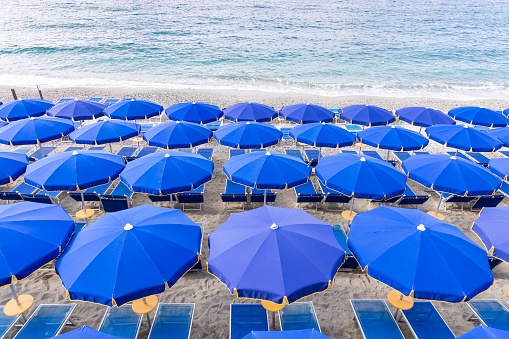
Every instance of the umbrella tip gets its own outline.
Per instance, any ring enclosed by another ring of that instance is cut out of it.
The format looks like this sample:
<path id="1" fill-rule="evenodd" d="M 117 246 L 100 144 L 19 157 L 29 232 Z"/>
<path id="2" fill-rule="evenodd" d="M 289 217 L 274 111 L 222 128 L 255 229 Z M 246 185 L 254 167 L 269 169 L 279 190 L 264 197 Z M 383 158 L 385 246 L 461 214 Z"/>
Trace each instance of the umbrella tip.
<path id="1" fill-rule="evenodd" d="M 128 223 L 124 226 L 124 230 L 131 230 L 133 227 L 134 226 Z"/>
<path id="2" fill-rule="evenodd" d="M 35 120 L 35 117 L 31 117 L 28 119 L 32 120 Z"/>
<path id="3" fill-rule="evenodd" d="M 250 124 L 249 120 L 248 122 L 247 120 L 246 125 Z"/>
<path id="4" fill-rule="evenodd" d="M 271 154 L 271 153 L 267 151 L 265 155 L 270 156 Z"/>
<path id="5" fill-rule="evenodd" d="M 179 124 L 181 122 L 179 121 L 175 121 L 176 124 Z"/>
<path id="6" fill-rule="evenodd" d="M 76 151 L 73 151 L 72 154 L 73 155 L 77 155 L 80 154 Z"/>
<path id="7" fill-rule="evenodd" d="M 324 125 L 327 123 L 324 122 L 320 122 Z"/>
<path id="8" fill-rule="evenodd" d="M 309 103 L 306 103 L 306 105 L 309 105 Z"/>
<path id="9" fill-rule="evenodd" d="M 165 158 L 170 157 L 170 154 L 169 153 L 165 153 L 165 157 L 164 155 Z"/>
<path id="10" fill-rule="evenodd" d="M 463 125 L 464 128 L 468 128 L 469 126 L 466 124 Z"/>
<path id="11" fill-rule="evenodd" d="M 361 157 L 360 160 L 361 161 L 365 162 L 366 161 L 365 157 Z"/>
<path id="12" fill-rule="evenodd" d="M 450 159 L 455 160 L 458 158 L 455 156 L 451 156 Z"/>
<path id="13" fill-rule="evenodd" d="M 393 129 L 397 127 L 393 125 L 391 125 L 391 129 L 392 127 Z"/>
<path id="14" fill-rule="evenodd" d="M 274 230 L 279 228 L 280 227 L 276 224 L 274 223 L 272 224 L 271 224 L 270 228 Z"/>
<path id="15" fill-rule="evenodd" d="M 426 229 L 426 227 L 422 224 L 421 224 L 417 226 L 417 229 L 420 231 L 425 231 Z"/>
<path id="16" fill-rule="evenodd" d="M 192 102 L 193 105 L 197 104 L 195 103 L 197 102 Z"/>

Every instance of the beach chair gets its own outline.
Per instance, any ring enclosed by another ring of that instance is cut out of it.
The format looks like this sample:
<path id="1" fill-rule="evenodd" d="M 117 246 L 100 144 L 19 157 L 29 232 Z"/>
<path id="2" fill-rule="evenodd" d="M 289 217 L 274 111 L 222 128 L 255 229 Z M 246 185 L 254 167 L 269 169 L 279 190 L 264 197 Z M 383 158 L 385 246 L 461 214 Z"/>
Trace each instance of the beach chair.
<path id="1" fill-rule="evenodd" d="M 88 100 L 96 102 L 100 102 L 105 99 L 101 97 L 95 97 L 91 98 Z"/>
<path id="2" fill-rule="evenodd" d="M 382 157 L 377 151 L 362 151 L 362 154 L 368 156 L 369 156 L 382 161 L 385 161 L 393 165 L 394 166 L 396 166 L 396 161 L 392 160 L 387 160 Z"/>
<path id="3" fill-rule="evenodd" d="M 335 123 L 338 123 L 340 119 L 339 116 L 340 116 L 339 111 L 339 109 L 328 109 L 334 114 L 333 118 Z"/>
<path id="4" fill-rule="evenodd" d="M 135 339 L 138 333 L 142 319 L 142 315 L 135 313 L 132 309 L 132 305 L 125 305 L 120 307 L 108 307 L 104 315 L 98 330 L 103 333 L 128 339 Z"/>
<path id="5" fill-rule="evenodd" d="M 499 150 L 498 152 L 505 157 L 509 157 L 509 151 L 505 151 Z"/>
<path id="6" fill-rule="evenodd" d="M 230 159 L 235 156 L 244 154 L 247 152 L 243 149 L 230 149 L 229 152 L 229 157 Z"/>
<path id="7" fill-rule="evenodd" d="M 175 194 L 164 195 L 160 196 L 159 195 L 155 195 L 147 194 L 148 198 L 153 202 L 157 203 L 158 202 L 169 202 L 173 201 L 174 203 L 178 203 L 177 198 Z"/>
<path id="8" fill-rule="evenodd" d="M 87 189 L 83 191 L 83 200 L 86 201 L 94 201 L 98 202 L 100 201 L 100 197 L 105 194 L 110 187 L 112 187 L 113 183 L 114 182 L 110 182 L 105 184 L 97 186 Z M 81 202 L 82 200 L 82 196 L 80 191 L 76 192 L 69 192 L 70 197 L 74 199 L 76 201 Z"/>
<path id="9" fill-rule="evenodd" d="M 208 129 L 212 131 L 216 131 L 221 125 L 222 124 L 221 120 L 219 120 L 212 122 L 208 123 L 205 125 Z"/>
<path id="10" fill-rule="evenodd" d="M 281 127 L 280 129 L 282 133 L 282 137 L 281 141 L 283 141 L 290 140 L 292 143 L 293 145 L 294 140 L 289 134 L 289 133 L 292 128 L 293 127 Z"/>
<path id="11" fill-rule="evenodd" d="M 57 105 L 61 103 L 73 100 L 76 100 L 76 98 L 63 98 L 59 100 L 55 105 Z"/>
<path id="12" fill-rule="evenodd" d="M 385 300 L 378 300 L 350 299 L 351 305 L 354 311 L 354 315 L 360 327 L 362 334 L 365 339 L 392 339 L 396 338 L 405 339 L 394 318 L 390 312 Z"/>
<path id="13" fill-rule="evenodd" d="M 44 339 L 51 338 L 58 335 L 62 329 L 67 324 L 72 324 L 69 319 L 71 314 L 75 308 L 77 304 L 40 304 L 32 314 L 14 338 L 19 339 Z"/>
<path id="14" fill-rule="evenodd" d="M 321 157 L 321 155 L 320 150 L 309 149 L 305 149 L 304 152 L 307 159 L 306 163 L 307 162 L 311 167 L 316 167 Z"/>
<path id="15" fill-rule="evenodd" d="M 143 136 L 143 134 L 154 126 L 153 124 L 140 124 L 141 127 L 139 137 Z"/>
<path id="16" fill-rule="evenodd" d="M 408 152 L 393 152 L 394 155 L 398 162 L 399 161 L 401 163 L 406 160 L 410 158 L 411 156 L 412 155 Z"/>
<path id="17" fill-rule="evenodd" d="M 323 201 L 325 204 L 326 211 L 340 211 L 344 209 L 338 209 L 334 210 L 329 208 L 331 204 L 343 204 L 343 205 L 351 201 L 351 197 L 345 195 L 336 191 L 332 190 L 328 188 L 319 180 L 317 180 L 321 190 L 324 195 L 324 199 Z"/>
<path id="18" fill-rule="evenodd" d="M 443 192 L 443 199 L 445 211 L 447 211 L 447 204 L 455 203 L 456 204 L 460 205 L 460 210 L 463 211 L 464 209 L 464 203 L 468 203 L 477 198 L 475 197 L 467 197 L 455 195 L 448 193 Z"/>
<path id="19" fill-rule="evenodd" d="M 70 152 L 75 151 L 84 150 L 84 148 L 80 146 L 71 146 L 67 147 L 64 151 L 63 149 L 63 152 Z"/>
<path id="20" fill-rule="evenodd" d="M 89 148 L 88 149 L 88 150 L 95 151 L 103 151 L 105 147 L 104 145 L 100 146 L 93 146 Z"/>
<path id="21" fill-rule="evenodd" d="M 192 325 L 192 321 L 194 313 L 195 305 L 194 303 L 190 304 L 178 303 L 160 303 L 157 307 L 153 322 L 149 334 L 148 339 L 165 339 L 169 338 L 176 339 L 189 339 Z"/>
<path id="22" fill-rule="evenodd" d="M 191 191 L 187 192 L 177 193 L 176 195 L 176 199 L 178 203 L 182 204 L 182 210 L 184 211 L 186 210 L 185 206 L 187 205 L 185 204 L 198 204 L 200 208 L 187 208 L 187 210 L 200 210 L 202 209 L 202 205 L 204 202 L 204 193 L 205 183 L 197 188 Z"/>
<path id="23" fill-rule="evenodd" d="M 358 268 L 358 263 L 349 249 L 347 245 L 347 236 L 341 224 L 332 224 L 335 237 L 338 242 L 343 249 L 346 253 L 345 260 L 343 264 L 341 265 L 340 270 L 352 270 Z"/>
<path id="24" fill-rule="evenodd" d="M 320 331 L 320 327 L 316 316 L 314 307 L 312 301 L 306 302 L 296 302 L 286 306 L 278 312 L 279 316 L 280 323 L 280 327 L 282 331 L 296 330 L 313 329 Z"/>
<path id="25" fill-rule="evenodd" d="M 430 155 L 430 153 L 425 151 L 413 151 L 414 155 Z"/>
<path id="26" fill-rule="evenodd" d="M 458 158 L 460 158 L 466 160 L 470 162 L 472 162 L 472 159 L 471 159 L 464 154 L 460 152 L 445 152 L 450 156 L 454 156 Z"/>
<path id="27" fill-rule="evenodd" d="M 348 131 L 357 135 L 357 133 L 363 130 L 362 126 L 353 124 L 348 124 L 343 127 Z"/>
<path id="28" fill-rule="evenodd" d="M 199 148 L 196 153 L 206 158 L 207 159 L 211 160 L 212 158 L 214 149 L 212 148 Z"/>
<path id="29" fill-rule="evenodd" d="M 471 203 L 470 210 L 473 211 L 480 210 L 485 207 L 497 207 L 500 202 L 504 199 L 504 195 L 502 194 L 494 194 L 496 195 L 488 196 L 480 196 L 472 205 Z"/>
<path id="30" fill-rule="evenodd" d="M 135 193 L 129 189 L 123 182 L 120 181 L 111 193 L 100 196 L 100 200 L 102 205 L 105 212 L 114 212 L 126 209 L 128 209 L 131 204 L 132 196 Z"/>
<path id="31" fill-rule="evenodd" d="M 262 203 L 264 202 L 265 190 L 262 190 L 251 188 L 250 201 L 250 203 Z M 265 199 L 266 203 L 274 203 L 276 199 L 276 193 L 271 190 L 267 190 Z"/>
<path id="32" fill-rule="evenodd" d="M 268 314 L 261 304 L 230 304 L 230 339 L 241 339 L 252 331 L 269 331 Z"/>
<path id="33" fill-rule="evenodd" d="M 306 163 L 307 163 L 304 158 L 300 149 L 285 149 L 285 153 L 288 155 L 295 157 L 301 160 Z"/>
<path id="34" fill-rule="evenodd" d="M 33 194 L 21 194 L 22 197 L 24 201 L 29 201 L 41 203 L 52 204 L 60 204 L 60 197 L 65 194 L 64 193 L 63 191 L 51 191 L 39 190 L 37 193 Z"/>
<path id="35" fill-rule="evenodd" d="M 348 150 L 341 150 L 341 153 L 348 154 L 357 154 L 357 153 L 356 151 Z"/>
<path id="36" fill-rule="evenodd" d="M 471 158 L 473 159 L 473 161 L 485 167 L 487 167 L 490 159 L 481 153 L 469 152 L 465 153 Z"/>
<path id="37" fill-rule="evenodd" d="M 0 306 L 0 339 L 3 339 L 7 334 L 15 325 L 21 316 L 22 315 L 14 316 L 9 316 L 5 315 L 4 310 L 3 312 L 4 306 Z"/>
<path id="38" fill-rule="evenodd" d="M 425 194 L 423 195 L 416 195 L 410 187 L 406 184 L 405 183 L 406 189 L 403 195 L 399 197 L 395 203 L 398 206 L 404 206 L 411 205 L 416 207 L 414 208 L 418 208 L 418 206 L 423 204 L 427 201 L 429 200 L 430 196 Z"/>
<path id="39" fill-rule="evenodd" d="M 475 129 L 483 132 L 487 132 L 486 133 L 490 131 L 491 129 L 490 127 L 477 125 L 473 127 L 475 128 Z M 501 113 L 500 110 L 499 112 Z"/>
<path id="40" fill-rule="evenodd" d="M 296 196 L 296 201 L 300 209 L 302 203 L 315 203 L 315 212 L 318 208 L 318 204 L 322 201 L 324 197 L 324 193 L 318 193 L 315 188 L 311 180 L 308 180 L 305 184 L 299 185 L 294 188 Z"/>
<path id="41" fill-rule="evenodd" d="M 149 146 L 141 148 L 141 149 L 138 153 L 135 158 L 140 158 L 147 155 L 157 152 L 158 148 L 156 147 L 152 147 Z"/>
<path id="42" fill-rule="evenodd" d="M 507 308 L 499 301 L 494 299 L 487 299 L 483 300 L 471 300 L 467 302 L 468 307 L 469 306 L 473 313 L 467 320 L 472 321 L 478 321 L 483 325 L 504 330 L 509 332 L 509 312 Z"/>
<path id="43" fill-rule="evenodd" d="M 193 153 L 193 149 L 191 148 L 182 148 L 178 149 L 178 151 L 183 152 L 189 153 Z"/>
<path id="44" fill-rule="evenodd" d="M 116 154 L 121 156 L 125 159 L 124 160 L 126 163 L 134 159 L 133 154 L 139 149 L 136 147 L 122 147 Z"/>
<path id="45" fill-rule="evenodd" d="M 413 306 L 411 309 L 402 311 L 402 316 L 406 321 L 416 339 L 452 339 L 456 338 L 452 331 L 445 322 L 432 303 L 428 301 L 415 301 Z"/>
<path id="46" fill-rule="evenodd" d="M 34 148 L 35 147 L 29 146 L 21 146 L 14 150 L 13 152 L 17 153 L 24 154 L 28 155 Z"/>
<path id="47" fill-rule="evenodd" d="M 43 158 L 43 156 L 39 147 L 35 152 L 30 155 L 31 161 L 32 159 L 39 160 Z M 44 151 L 44 156 L 47 156 L 55 150 L 58 148 L 56 147 L 42 147 L 43 153 Z"/>
<path id="48" fill-rule="evenodd" d="M 120 101 L 120 99 L 112 98 L 111 99 L 107 99 L 102 103 L 107 106 L 111 105 Z"/>
<path id="49" fill-rule="evenodd" d="M 244 206 L 247 201 L 247 187 L 233 182 L 227 178 L 226 182 L 225 189 L 224 193 L 221 193 L 221 199 L 225 204 L 226 210 L 230 210 L 228 203 L 237 202 L 242 203 L 242 210 L 244 210 Z"/>
<path id="50" fill-rule="evenodd" d="M 24 182 L 21 182 L 20 184 L 15 187 L 10 191 L 0 191 L 0 199 L 2 200 L 6 200 L 9 204 L 9 201 L 22 201 L 23 199 L 22 195 L 25 194 L 34 194 L 38 189 L 35 187 L 29 185 Z"/>

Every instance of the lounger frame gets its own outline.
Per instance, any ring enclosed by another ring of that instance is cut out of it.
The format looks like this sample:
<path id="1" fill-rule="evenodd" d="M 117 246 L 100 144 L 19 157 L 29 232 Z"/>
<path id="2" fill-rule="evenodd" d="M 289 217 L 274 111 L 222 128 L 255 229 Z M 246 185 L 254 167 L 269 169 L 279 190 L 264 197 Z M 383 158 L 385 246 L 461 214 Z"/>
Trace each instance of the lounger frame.
<path id="1" fill-rule="evenodd" d="M 241 307 L 244 305 L 252 305 L 252 304 L 230 304 L 230 313 L 229 330 L 229 338 L 232 339 L 232 321 L 231 317 L 232 311 L 232 306 L 235 305 L 239 306 L 240 305 Z M 268 311 L 265 310 L 265 312 L 267 319 L 267 331 L 270 331 L 270 327 L 269 316 Z"/>
<path id="2" fill-rule="evenodd" d="M 316 315 L 315 309 L 313 304 L 311 301 L 308 301 L 304 302 L 296 302 L 291 304 L 309 304 L 311 305 L 311 309 L 314 319 L 316 319 L 316 322 L 318 326 L 318 331 L 322 332 L 321 331 L 320 325 L 318 319 Z M 283 331 L 282 323 L 281 318 L 281 311 L 278 311 L 279 321 L 279 323 L 281 331 Z"/>
<path id="3" fill-rule="evenodd" d="M 106 319 L 106 317 L 109 313 L 111 309 L 111 307 L 109 307 L 106 311 L 103 316 L 100 324 L 98 328 L 100 332 L 100 330 L 102 327 Z M 135 336 L 132 338 L 137 338 L 141 325 L 141 323 L 143 319 L 143 315 L 140 315 L 138 319 L 138 322 Z M 132 306 L 131 304 L 127 304 L 120 307 L 117 308 L 125 307 L 128 308 L 132 308 Z"/>
<path id="4" fill-rule="evenodd" d="M 471 305 L 470 302 L 468 302 L 466 303 L 472 312 L 472 315 L 467 318 L 467 321 L 477 321 L 481 323 L 483 325 L 488 326 L 484 321 L 482 318 Z M 482 301 L 486 301 L 495 302 L 499 304 L 508 314 L 509 312 L 508 308 L 503 304 L 503 303 L 496 299 L 482 299 Z"/>
<path id="5" fill-rule="evenodd" d="M 17 323 L 21 317 L 21 315 L 16 315 L 18 316 L 11 317 L 9 317 L 13 319 L 11 323 L 5 330 L 3 333 L 4 334 L 0 333 L 0 339 L 3 339 L 9 332 L 13 327 L 18 326 L 23 326 Z M 3 309 L 4 311 L 4 305 L 0 306 L 0 311 L 3 315 L 4 314 Z"/>
<path id="6" fill-rule="evenodd" d="M 387 311 L 390 315 L 399 331 L 400 335 L 401 333 L 401 338 L 405 338 L 404 337 L 401 331 L 401 330 L 397 324 L 397 323 L 389 309 L 385 300 L 381 299 L 358 299 L 356 300 L 369 301 L 379 301 L 383 303 Z M 353 302 L 354 299 L 349 299 L 354 315 L 354 319 L 356 320 L 361 332 L 364 339 L 368 339 L 365 335 L 360 321 L 355 310 L 355 308 Z"/>
<path id="7" fill-rule="evenodd" d="M 71 304 L 71 309 L 68 316 L 67 317 L 62 323 L 56 332 L 55 336 L 57 336 L 62 330 L 65 325 L 74 325 L 74 324 L 70 319 L 71 316 L 73 312 L 77 305 L 78 304 Z M 31 321 L 31 320 L 40 308 L 44 306 L 51 306 L 66 305 L 70 305 L 68 304 L 40 304 L 23 325 L 23 327 Z M 23 330 L 23 328 L 13 337 L 15 338 L 17 337 L 19 333 Z"/>

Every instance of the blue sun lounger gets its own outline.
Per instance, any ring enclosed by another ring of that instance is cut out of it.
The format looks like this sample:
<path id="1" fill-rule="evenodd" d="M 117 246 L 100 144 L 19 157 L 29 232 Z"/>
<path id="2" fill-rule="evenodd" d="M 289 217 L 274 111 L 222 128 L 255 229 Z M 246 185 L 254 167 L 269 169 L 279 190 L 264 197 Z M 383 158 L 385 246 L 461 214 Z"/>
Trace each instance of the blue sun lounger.
<path id="1" fill-rule="evenodd" d="M 350 302 L 354 311 L 355 317 L 359 325 L 364 338 L 367 339 L 393 339 L 397 338 L 404 339 L 404 337 L 389 309 L 385 301 L 383 300 L 378 300 L 350 299 Z"/>
<path id="2" fill-rule="evenodd" d="M 120 99 L 112 98 L 106 100 L 102 103 L 107 106 L 111 105 L 120 101 Z"/>
<path id="3" fill-rule="evenodd" d="M 408 185 L 409 184 L 405 184 L 406 189 L 403 195 L 394 197 L 386 200 L 371 200 L 372 203 L 393 203 L 399 206 L 413 205 L 417 207 L 423 204 L 430 199 L 430 195 L 416 195 Z"/>
<path id="4" fill-rule="evenodd" d="M 195 304 L 171 303 L 160 303 L 158 305 L 148 338 L 149 339 L 165 339 L 169 338 L 176 339 L 188 339 L 190 335 L 195 306 Z"/>
<path id="5" fill-rule="evenodd" d="M 21 315 L 15 316 L 8 316 L 3 312 L 4 306 L 0 306 L 0 339 L 3 339 L 6 335 L 14 326 L 17 322 Z"/>
<path id="6" fill-rule="evenodd" d="M 19 339 L 44 339 L 51 338 L 58 335 L 62 329 L 68 322 L 71 314 L 75 308 L 77 304 L 40 304 L 28 319 L 21 329 L 14 338 Z"/>
<path id="7" fill-rule="evenodd" d="M 309 302 L 296 302 L 286 306 L 278 312 L 279 316 L 280 323 L 280 327 L 282 331 L 296 330 L 313 329 L 320 331 L 320 327 L 316 316 L 314 307 L 312 302 L 308 301 Z"/>
<path id="8" fill-rule="evenodd" d="M 286 154 L 297 158 L 303 161 L 304 162 L 306 162 L 304 158 L 300 149 L 286 149 L 285 152 Z"/>
<path id="9" fill-rule="evenodd" d="M 496 195 L 488 196 L 480 196 L 470 207 L 471 211 L 479 210 L 485 207 L 497 207 L 500 202 L 504 199 L 504 195 L 502 194 L 494 194 Z"/>
<path id="10" fill-rule="evenodd" d="M 63 98 L 59 100 L 55 105 L 65 102 L 73 100 L 76 100 L 76 98 Z"/>
<path id="11" fill-rule="evenodd" d="M 466 153 L 471 159 L 472 157 L 473 161 L 483 166 L 487 167 L 490 159 L 481 153 L 472 152 L 468 152 Z"/>
<path id="12" fill-rule="evenodd" d="M 208 123 L 205 125 L 208 129 L 212 131 L 216 131 L 221 125 L 221 120 L 219 120 L 212 122 Z"/>
<path id="13" fill-rule="evenodd" d="M 29 156 L 30 160 L 35 159 L 35 160 L 39 160 L 43 158 L 43 156 L 41 152 L 41 149 L 38 148 L 36 151 Z M 43 153 L 44 151 L 44 156 L 47 156 L 55 150 L 58 148 L 56 147 L 42 147 Z"/>
<path id="14" fill-rule="evenodd" d="M 138 153 L 135 158 L 140 158 L 147 155 L 157 152 L 158 148 L 156 147 L 146 146 L 148 147 L 143 147 Z"/>
<path id="15" fill-rule="evenodd" d="M 87 189 L 83 191 L 83 200 L 86 201 L 100 201 L 100 196 L 104 195 L 107 191 L 112 185 L 114 183 L 110 182 L 105 184 L 97 186 Z M 82 196 L 80 192 L 69 192 L 70 197 L 74 199 L 76 201 L 81 202 L 82 200 Z"/>
<path id="16" fill-rule="evenodd" d="M 414 155 L 430 155 L 430 153 L 425 151 L 414 151 L 414 153 L 413 151 Z"/>
<path id="17" fill-rule="evenodd" d="M 447 211 L 447 204 L 454 203 L 459 204 L 461 207 L 461 211 L 465 210 L 464 209 L 464 203 L 466 203 L 470 202 L 475 199 L 477 198 L 475 197 L 467 197 L 455 195 L 448 193 L 443 192 L 443 199 L 445 211 Z"/>
<path id="18" fill-rule="evenodd" d="M 399 162 L 402 162 L 410 158 L 411 156 L 412 155 L 408 152 L 400 151 L 402 152 L 393 152 L 394 155 Z"/>
<path id="19" fill-rule="evenodd" d="M 64 151 L 63 149 L 63 152 L 70 152 L 75 151 L 84 150 L 84 148 L 80 146 L 71 146 L 67 147 Z"/>
<path id="20" fill-rule="evenodd" d="M 296 196 L 296 201 L 300 209 L 302 203 L 315 203 L 315 211 L 317 210 L 318 204 L 322 201 L 324 197 L 324 193 L 318 193 L 315 188 L 311 180 L 308 180 L 305 184 L 299 185 L 294 188 Z"/>
<path id="21" fill-rule="evenodd" d="M 356 151 L 348 150 L 341 150 L 341 153 L 348 154 L 357 154 L 357 153 Z"/>
<path id="22" fill-rule="evenodd" d="M 289 133 L 292 128 L 290 127 L 281 127 L 280 129 L 282 133 L 282 141 L 289 140 L 294 141 L 294 140 L 289 134 Z"/>
<path id="23" fill-rule="evenodd" d="M 251 188 L 250 201 L 250 203 L 257 203 L 261 202 L 262 203 L 264 202 L 264 198 L 265 192 L 264 190 L 255 189 Z M 267 190 L 266 194 L 266 198 L 265 198 L 267 203 L 271 203 L 275 202 L 276 198 L 276 193 L 271 190 Z"/>
<path id="24" fill-rule="evenodd" d="M 492 299 L 487 299 L 485 300 L 471 300 L 466 303 L 472 309 L 473 315 L 467 319 L 470 320 L 474 320 L 478 321 L 487 326 L 504 330 L 509 332 L 509 311 L 500 301 Z"/>
<path id="25" fill-rule="evenodd" d="M 202 205 L 204 202 L 204 192 L 205 184 L 204 184 L 193 190 L 188 192 L 184 192 L 176 194 L 176 198 L 178 203 L 182 204 L 182 210 L 184 211 L 186 210 L 185 206 L 187 205 L 185 204 L 199 204 L 199 208 L 187 208 L 187 210 L 200 210 L 202 209 Z"/>
<path id="26" fill-rule="evenodd" d="M 88 149 L 88 150 L 95 151 L 103 151 L 105 147 L 106 146 L 102 145 L 100 146 L 93 146 L 89 148 Z"/>
<path id="27" fill-rule="evenodd" d="M 198 148 L 196 153 L 206 158 L 207 159 L 211 160 L 212 158 L 214 149 L 212 148 Z"/>
<path id="28" fill-rule="evenodd" d="M 21 182 L 20 184 L 15 187 L 10 191 L 0 191 L 0 199 L 2 200 L 13 201 L 22 201 L 23 199 L 22 195 L 25 194 L 34 194 L 38 189 L 25 183 L 26 182 Z"/>
<path id="29" fill-rule="evenodd" d="M 261 304 L 230 304 L 230 339 L 241 339 L 252 331 L 269 331 L 268 314 Z"/>
<path id="30" fill-rule="evenodd" d="M 138 333 L 142 319 L 142 314 L 136 314 L 132 309 L 132 305 L 125 305 L 121 307 L 108 307 L 107 311 L 106 311 L 99 327 L 99 331 L 108 334 L 128 339 L 135 339 Z"/>
<path id="31" fill-rule="evenodd" d="M 334 203 L 343 204 L 350 202 L 351 198 L 351 197 L 330 189 L 325 186 L 320 180 L 317 180 L 319 184 L 321 190 L 325 197 L 323 201 L 324 202 L 326 207 L 326 211 L 330 210 L 329 209 L 329 205 Z"/>
<path id="32" fill-rule="evenodd" d="M 119 182 L 112 192 L 109 194 L 104 194 L 100 197 L 101 203 L 105 212 L 114 212 L 122 210 L 129 208 L 132 196 L 135 193 L 129 189 L 123 182 L 119 181 Z"/>
<path id="33" fill-rule="evenodd" d="M 129 161 L 134 159 L 133 157 L 134 153 L 139 149 L 136 147 L 122 147 L 116 154 L 121 156 L 123 157 L 125 162 L 127 163 Z"/>
<path id="34" fill-rule="evenodd" d="M 244 208 L 244 204 L 247 203 L 247 190 L 246 186 L 244 186 L 227 179 L 226 181 L 225 192 L 221 194 L 221 199 L 225 204 L 226 210 L 229 210 L 228 203 L 234 202 L 238 202 L 242 203 L 242 211 Z"/>
<path id="35" fill-rule="evenodd" d="M 403 317 L 408 324 L 416 339 L 452 339 L 456 338 L 452 331 L 445 322 L 432 303 L 428 301 L 415 301 L 413 306 L 411 309 L 402 311 Z"/>
<path id="36" fill-rule="evenodd" d="M 345 270 L 350 270 L 358 268 L 358 263 L 349 249 L 347 245 L 347 236 L 341 224 L 333 224 L 333 229 L 336 239 L 340 245 L 346 253 L 345 260 L 343 264 L 341 265 L 340 269 Z"/>
<path id="37" fill-rule="evenodd" d="M 21 194 L 22 197 L 24 201 L 29 201 L 50 204 L 60 204 L 60 197 L 63 193 L 63 191 L 51 191 L 39 190 L 37 193 L 33 194 Z"/>
<path id="38" fill-rule="evenodd" d="M 316 167 L 321 157 L 321 155 L 320 150 L 308 149 L 307 148 L 304 152 L 307 159 L 307 163 L 312 167 Z"/>
<path id="39" fill-rule="evenodd" d="M 230 159 L 235 156 L 244 154 L 247 152 L 243 149 L 230 149 L 229 151 L 229 155 Z"/>
<path id="40" fill-rule="evenodd" d="M 178 151 L 183 152 L 189 153 L 193 153 L 193 149 L 189 148 L 182 148 L 178 149 Z"/>
<path id="41" fill-rule="evenodd" d="M 499 150 L 497 151 L 505 157 L 509 157 L 509 151 L 505 151 Z"/>
<path id="42" fill-rule="evenodd" d="M 466 160 L 470 162 L 473 162 L 472 159 L 471 159 L 464 154 L 458 151 L 459 152 L 445 152 L 450 156 L 457 156 L 455 157 L 460 158 Z"/>
<path id="43" fill-rule="evenodd" d="M 101 97 L 95 97 L 91 98 L 88 100 L 96 102 L 100 102 L 105 99 Z"/>
<path id="44" fill-rule="evenodd" d="M 144 133 L 149 130 L 155 125 L 151 124 L 140 124 L 141 127 L 139 137 L 143 136 Z"/>
<path id="45" fill-rule="evenodd" d="M 17 153 L 24 154 L 28 155 L 33 149 L 33 147 L 31 146 L 21 146 L 14 150 L 13 152 Z"/>
<path id="46" fill-rule="evenodd" d="M 393 165 L 394 166 L 396 165 L 396 161 L 392 160 L 387 160 L 383 158 L 382 157 L 377 151 L 362 151 L 363 154 L 367 156 L 370 156 L 376 159 L 383 161 L 385 161 Z"/>
<path id="47" fill-rule="evenodd" d="M 356 134 L 361 131 L 363 130 L 362 126 L 353 124 L 348 124 L 344 126 L 346 130 L 352 133 Z"/>

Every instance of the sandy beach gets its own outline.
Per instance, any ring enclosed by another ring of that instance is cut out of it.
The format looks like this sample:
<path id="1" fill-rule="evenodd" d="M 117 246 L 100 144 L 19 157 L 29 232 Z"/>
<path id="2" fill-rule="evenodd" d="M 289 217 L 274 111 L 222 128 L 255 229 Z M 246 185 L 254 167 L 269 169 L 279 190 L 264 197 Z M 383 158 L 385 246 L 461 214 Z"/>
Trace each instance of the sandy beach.
<path id="1" fill-rule="evenodd" d="M 93 97 L 116 98 L 134 97 L 153 101 L 166 107 L 179 102 L 200 101 L 217 105 L 221 108 L 240 102 L 253 101 L 269 105 L 279 109 L 285 105 L 307 102 L 322 105 L 328 108 L 337 108 L 354 104 L 371 104 L 393 110 L 408 106 L 426 106 L 446 111 L 459 106 L 480 106 L 498 110 L 509 108 L 509 100 L 488 100 L 460 101 L 424 98 L 401 99 L 377 97 L 312 97 L 291 93 L 280 95 L 259 92 L 178 90 L 77 88 L 61 89 L 48 89 L 42 88 L 44 99 L 55 101 L 67 97 L 86 99 Z M 171 289 L 160 295 L 160 302 L 175 303 L 196 303 L 191 338 L 229 338 L 229 304 L 234 303 L 255 303 L 255 301 L 240 300 L 233 297 L 225 286 L 205 270 L 199 272 L 189 272 Z M 348 299 L 385 299 L 390 289 L 357 269 L 352 272 L 337 272 L 331 289 L 304 299 L 313 302 L 322 332 L 332 338 L 363 338 L 355 319 Z M 214 179 L 205 185 L 205 203 L 201 211 L 185 211 L 186 215 L 194 221 L 206 223 L 202 246 L 202 261 L 205 266 L 208 257 L 207 236 L 228 218 L 232 211 L 226 211 L 219 197 L 224 188 L 226 178 L 221 168 L 228 159 L 229 148 L 213 142 L 199 147 L 214 147 Z M 15 285 L 19 293 L 31 293 L 35 299 L 34 309 L 38 304 L 69 303 L 59 278 L 49 264 L 49 269 L 42 269 Z M 467 321 L 470 314 L 468 306 L 463 303 L 454 304 L 441 302 L 433 302 L 439 312 L 457 337 L 474 327 L 474 323 Z M 86 325 L 97 329 L 107 307 L 78 301 L 71 318 L 77 327 Z M 509 265 L 502 263 L 493 270 L 495 281 L 490 289 L 476 297 L 482 299 L 497 299 L 506 304 L 509 299 L 504 290 L 509 286 Z M 471 212 L 467 205 L 464 211 L 444 209 L 442 205 L 441 211 L 445 216 L 447 222 L 457 227 L 482 247 L 476 235 L 469 228 L 478 216 L 478 212 Z M 326 212 L 322 203 L 317 211 L 309 210 L 312 215 L 328 223 L 348 225 L 337 210 Z M 274 206 L 297 208 L 294 189 L 278 192 Z M 81 205 L 67 195 L 59 200 L 67 212 L 73 217 Z M 37 98 L 38 94 L 35 88 L 15 89 L 19 98 Z M 425 211 L 434 210 L 439 197 L 435 194 L 420 208 Z M 440 153 L 450 149 L 431 141 L 425 151 Z M 354 210 L 359 213 L 375 207 L 364 201 L 356 201 Z M 0 304 L 4 305 L 11 297 L 9 287 L 3 287 L 0 291 Z M 133 206 L 150 203 L 147 197 L 136 193 L 133 198 Z M 0 101 L 5 102 L 13 99 L 9 88 L 0 89 Z M 285 148 L 291 148 L 293 144 L 287 141 L 268 149 L 283 152 Z M 150 329 L 144 320 L 138 338 L 146 338 Z M 399 326 L 407 338 L 412 338 L 412 334 L 406 323 L 400 322 Z M 413 182 L 409 185 L 418 194 L 424 194 L 423 186 Z M 61 151 L 71 144 L 59 141 L 52 143 Z M 323 156 L 339 153 L 338 149 L 323 149 Z M 129 141 L 113 145 L 114 152 L 122 146 L 134 144 Z M 2 190 L 9 190 L 23 179 L 4 186 Z M 272 122 L 277 126 L 294 126 L 287 122 Z M 63 333 L 76 328 L 71 326 L 65 326 Z M 11 339 L 17 331 L 12 330 L 6 338 Z M 105 212 L 98 212 L 92 221 L 102 216 Z M 486 156 L 495 158 L 501 155 L 494 153 Z M 154 123 L 159 122 L 160 117 L 149 120 Z M 418 130 L 403 122 L 396 123 Z M 509 204 L 507 198 L 499 206 Z M 168 121 L 164 115 L 162 121 Z"/>

